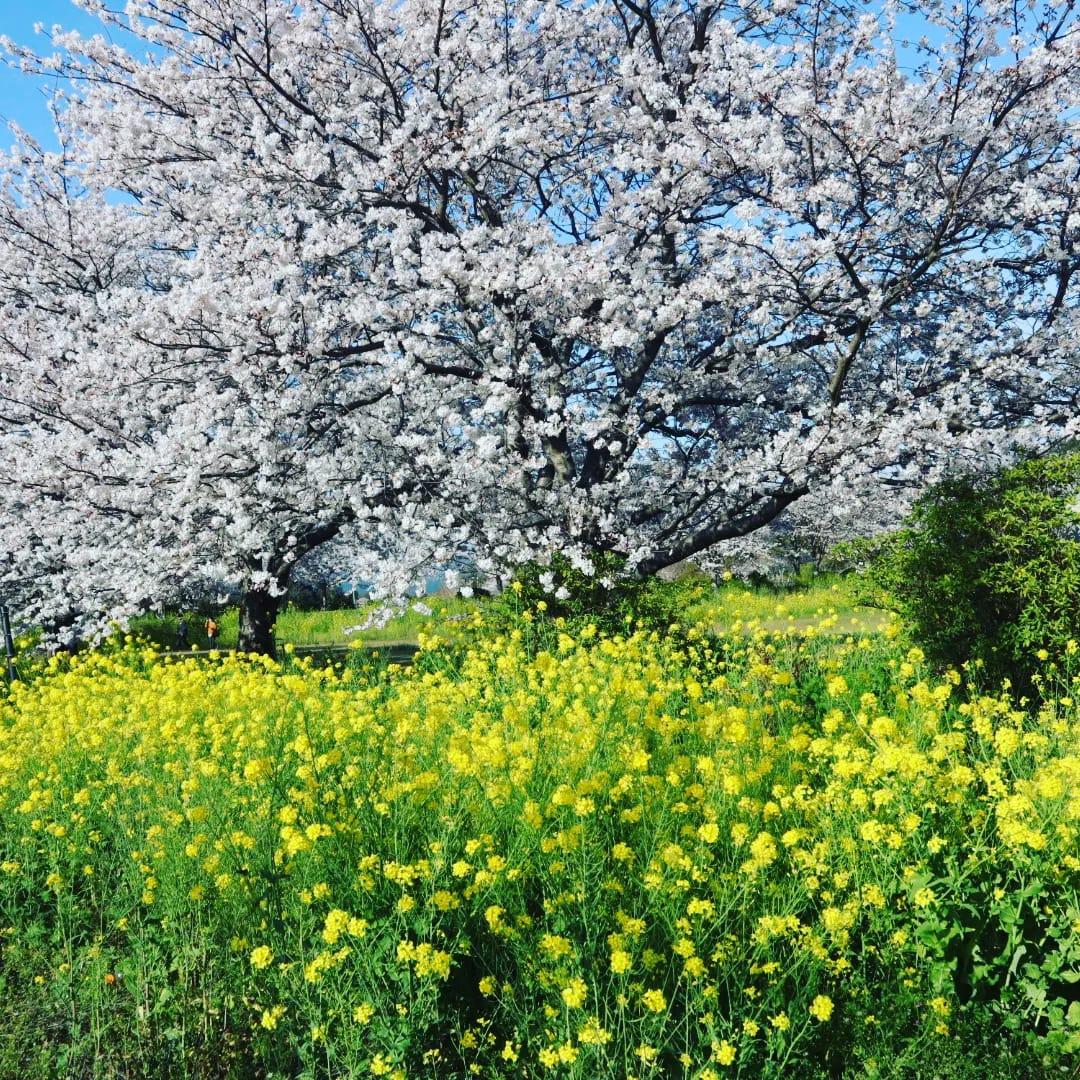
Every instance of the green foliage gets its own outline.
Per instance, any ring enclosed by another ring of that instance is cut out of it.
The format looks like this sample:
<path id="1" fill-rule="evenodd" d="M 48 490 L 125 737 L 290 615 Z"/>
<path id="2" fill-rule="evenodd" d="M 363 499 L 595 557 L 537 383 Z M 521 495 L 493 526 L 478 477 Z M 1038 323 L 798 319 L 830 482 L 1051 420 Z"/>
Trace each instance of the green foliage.
<path id="1" fill-rule="evenodd" d="M 937 663 L 956 666 L 972 660 L 984 666 L 991 679 L 1009 678 L 1021 691 L 1031 692 L 1040 650 L 1059 656 L 1080 625 L 1080 517 L 1073 505 L 1080 486 L 1080 454 L 1032 460 L 990 477 L 954 477 L 936 486 L 918 502 L 907 527 L 881 543 L 871 570 L 874 582 L 894 600 L 913 636 Z"/>
<path id="2" fill-rule="evenodd" d="M 564 556 L 555 554 L 549 564 L 530 563 L 518 569 L 510 586 L 494 604 L 492 614 L 503 626 L 514 622 L 523 610 L 539 610 L 551 619 L 564 619 L 572 625 L 591 623 L 600 631 L 614 633 L 636 626 L 666 631 L 675 630 L 685 619 L 688 605 L 705 596 L 708 579 L 692 573 L 671 581 L 628 573 L 623 557 L 610 553 L 595 555 L 593 572 L 587 573 L 576 567 Z"/>
<path id="3" fill-rule="evenodd" d="M 828 571 L 837 574 L 844 583 L 851 600 L 859 605 L 890 610 L 894 608 L 896 601 L 889 589 L 888 572 L 892 565 L 890 561 L 898 533 L 893 532 L 869 537 L 858 538 L 835 545 L 830 551 L 825 561 Z"/>

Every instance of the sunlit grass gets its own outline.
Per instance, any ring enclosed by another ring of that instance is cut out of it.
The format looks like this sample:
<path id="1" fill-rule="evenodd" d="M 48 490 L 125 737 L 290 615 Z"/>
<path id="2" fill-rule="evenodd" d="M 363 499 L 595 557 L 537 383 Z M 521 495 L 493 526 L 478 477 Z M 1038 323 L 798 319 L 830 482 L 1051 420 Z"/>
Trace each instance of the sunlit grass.
<path id="1" fill-rule="evenodd" d="M 785 631 L 815 627 L 827 634 L 878 633 L 891 622 L 891 614 L 859 603 L 863 585 L 855 578 L 833 576 L 816 578 L 784 587 L 769 585 L 749 586 L 737 580 L 701 585 L 704 596 L 680 615 L 685 623 L 705 622 L 722 629 Z M 279 645 L 292 644 L 299 647 L 342 646 L 358 640 L 368 644 L 391 643 L 417 643 L 419 633 L 441 631 L 453 632 L 455 623 L 491 604 L 492 598 L 426 597 L 396 610 L 384 624 L 377 617 L 381 604 L 362 604 L 352 609 L 306 610 L 290 605 L 280 611 L 274 633 Z M 159 616 L 149 616 L 133 621 L 131 631 L 167 649 L 174 647 L 178 612 Z M 215 615 L 220 626 L 219 645 L 227 650 L 237 647 L 238 613 L 234 606 Z M 188 614 L 189 638 L 192 648 L 205 648 L 204 615 Z"/>
<path id="2" fill-rule="evenodd" d="M 892 614 L 860 603 L 861 586 L 857 579 L 849 577 L 825 577 L 783 588 L 769 585 L 753 586 L 734 580 L 719 585 L 687 614 L 691 620 L 708 621 L 721 628 L 746 627 L 751 629 L 762 628 L 770 631 L 797 630 L 815 627 L 826 633 L 860 633 L 881 631 L 889 622 Z"/>
<path id="3" fill-rule="evenodd" d="M 332 646 L 347 645 L 358 640 L 370 644 L 401 642 L 416 643 L 419 633 L 436 629 L 444 625 L 448 628 L 483 605 L 484 600 L 456 597 L 427 597 L 417 602 L 411 602 L 394 614 L 383 624 L 378 617 L 384 606 L 377 604 L 365 604 L 352 608 L 321 610 L 305 610 L 289 605 L 280 612 L 275 624 L 275 638 L 278 643 L 300 646 Z M 182 614 L 169 613 L 161 616 L 148 616 L 133 621 L 130 630 L 137 636 L 144 637 L 165 648 L 173 648 L 176 640 L 176 629 Z M 214 615 L 220 627 L 219 646 L 225 649 L 235 649 L 238 638 L 238 608 L 230 607 Z M 206 648 L 205 615 L 187 614 L 190 644 L 194 648 Z"/>
<path id="4" fill-rule="evenodd" d="M 354 609 L 319 611 L 311 611 L 288 607 L 279 616 L 274 629 L 278 640 L 300 645 L 343 644 L 357 639 L 367 642 L 415 642 L 420 632 L 429 632 L 442 626 L 464 618 L 482 605 L 483 601 L 458 597 L 428 597 L 416 603 L 411 602 L 398 614 L 394 614 L 381 626 L 377 620 L 370 626 L 364 625 L 381 611 L 380 605 L 365 605 Z M 351 628 L 360 628 L 348 633 Z"/>

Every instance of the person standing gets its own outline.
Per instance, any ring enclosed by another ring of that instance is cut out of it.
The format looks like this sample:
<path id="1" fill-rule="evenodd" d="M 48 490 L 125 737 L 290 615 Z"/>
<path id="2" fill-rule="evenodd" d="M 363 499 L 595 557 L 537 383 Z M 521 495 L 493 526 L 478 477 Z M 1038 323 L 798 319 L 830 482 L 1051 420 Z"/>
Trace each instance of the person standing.
<path id="1" fill-rule="evenodd" d="M 186 651 L 190 648 L 189 639 L 189 625 L 186 615 L 180 619 L 177 626 L 176 633 L 175 647 L 176 651 Z"/>
<path id="2" fill-rule="evenodd" d="M 213 616 L 209 616 L 206 621 L 205 626 L 209 649 L 216 649 L 217 643 L 219 631 L 219 626 Z"/>

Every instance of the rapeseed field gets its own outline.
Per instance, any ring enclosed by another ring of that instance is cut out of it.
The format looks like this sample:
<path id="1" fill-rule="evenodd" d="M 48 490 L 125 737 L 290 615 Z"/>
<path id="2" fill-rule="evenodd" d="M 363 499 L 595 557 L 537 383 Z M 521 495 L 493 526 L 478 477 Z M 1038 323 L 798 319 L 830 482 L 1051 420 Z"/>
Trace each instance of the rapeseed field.
<path id="1" fill-rule="evenodd" d="M 476 614 L 466 644 L 426 639 L 415 667 L 378 670 L 229 656 L 175 661 L 142 644 L 51 661 L 33 680 L 14 684 L 0 706 L 0 903 L 1 1075 L 9 1076 L 575 1077 L 580 1078 L 1055 1075 L 1080 1042 L 1080 720 L 1068 655 L 1047 666 L 1041 705 L 972 687 L 967 672 L 934 673 L 896 633 L 844 638 L 798 633 L 633 630 L 612 637 L 527 612 L 514 628 L 487 632 Z"/>

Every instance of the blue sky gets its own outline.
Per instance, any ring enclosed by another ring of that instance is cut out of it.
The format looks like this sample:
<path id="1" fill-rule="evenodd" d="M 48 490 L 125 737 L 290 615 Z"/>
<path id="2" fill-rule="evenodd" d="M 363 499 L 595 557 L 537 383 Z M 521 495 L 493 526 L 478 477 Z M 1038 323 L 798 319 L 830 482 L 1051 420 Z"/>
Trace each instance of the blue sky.
<path id="1" fill-rule="evenodd" d="M 106 28 L 99 21 L 76 8 L 70 0 L 0 0 L 0 36 L 6 36 L 21 44 L 29 45 L 43 53 L 51 50 L 47 34 L 35 35 L 34 30 L 35 23 L 42 23 L 47 30 L 54 25 L 91 34 L 104 32 Z M 28 77 L 0 62 L 0 147 L 5 148 L 12 143 L 6 128 L 8 121 L 14 121 L 49 148 L 57 146 L 46 102 L 50 87 L 48 83 Z M 900 29 L 905 36 L 917 37 L 926 27 L 908 19 L 901 22 Z M 901 59 L 914 63 L 913 54 L 901 48 Z"/>
<path id="2" fill-rule="evenodd" d="M 68 0 L 0 0 L 0 36 L 6 36 L 21 44 L 31 45 L 40 52 L 49 52 L 48 37 L 34 34 L 34 23 L 43 22 L 47 28 L 57 24 L 67 29 L 75 29 L 91 33 L 104 29 L 97 20 L 80 11 Z M 7 122 L 14 121 L 48 146 L 56 146 L 51 119 L 46 107 L 48 85 L 32 79 L 3 65 L 0 69 L 0 145 L 7 146 L 11 141 L 6 129 Z"/>

